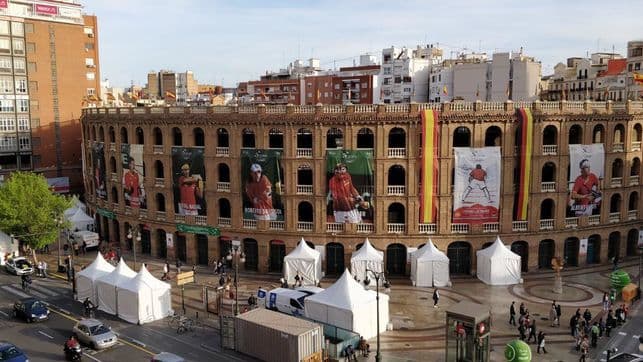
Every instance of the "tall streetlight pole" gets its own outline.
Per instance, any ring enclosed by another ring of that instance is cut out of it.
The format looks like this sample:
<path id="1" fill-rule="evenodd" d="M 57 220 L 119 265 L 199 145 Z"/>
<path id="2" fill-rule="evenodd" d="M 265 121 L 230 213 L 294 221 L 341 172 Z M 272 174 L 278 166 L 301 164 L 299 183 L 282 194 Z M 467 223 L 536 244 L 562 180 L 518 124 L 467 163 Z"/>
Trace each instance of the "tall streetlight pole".
<path id="1" fill-rule="evenodd" d="M 57 269 L 60 273 L 60 268 L 62 261 L 61 256 L 62 258 L 61 251 L 61 241 L 60 239 L 61 229 L 64 222 L 63 216 L 58 217 L 54 218 L 54 222 L 56 223 L 57 231 L 58 252 L 58 258 Z"/>
<path id="2" fill-rule="evenodd" d="M 140 242 L 141 241 L 141 237 L 140 232 L 138 228 L 138 226 L 134 226 L 132 227 L 131 227 L 127 236 L 127 238 L 131 240 L 132 242 L 132 246 L 134 262 L 134 270 L 136 270 L 136 263 L 137 265 L 136 258 L 136 245 L 135 241 Z"/>
<path id="3" fill-rule="evenodd" d="M 232 246 L 230 252 L 225 258 L 230 261 L 234 258 L 235 264 L 234 263 L 235 271 L 234 279 L 235 295 L 235 303 L 234 314 L 235 316 L 239 314 L 238 297 L 238 274 L 239 262 L 244 263 L 245 261 L 245 254 L 241 250 L 241 244 L 239 240 L 231 240 Z"/>
<path id="4" fill-rule="evenodd" d="M 369 272 L 372 274 L 376 282 L 376 311 L 377 339 L 376 354 L 375 358 L 376 362 L 381 362 L 380 343 L 380 324 L 379 301 L 379 280 L 382 279 L 384 280 L 383 285 L 386 292 L 390 292 L 390 283 L 387 281 L 383 272 L 377 272 L 366 268 L 366 275 L 363 283 L 367 286 L 371 283 L 368 277 Z"/>

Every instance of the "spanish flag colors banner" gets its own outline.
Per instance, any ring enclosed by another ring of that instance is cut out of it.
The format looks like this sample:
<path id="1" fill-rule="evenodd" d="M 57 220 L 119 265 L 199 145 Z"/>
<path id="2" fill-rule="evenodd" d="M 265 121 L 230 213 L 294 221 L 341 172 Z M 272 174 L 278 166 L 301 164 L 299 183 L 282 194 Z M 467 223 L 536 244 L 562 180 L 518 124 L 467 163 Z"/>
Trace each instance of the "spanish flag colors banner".
<path id="1" fill-rule="evenodd" d="M 435 223 L 437 218 L 437 201 L 438 169 L 439 143 L 440 137 L 439 133 L 438 114 L 436 110 L 425 110 L 421 112 L 422 120 L 422 163 L 421 186 L 420 196 L 421 200 L 420 211 L 420 223 Z"/>
<path id="2" fill-rule="evenodd" d="M 530 179 L 532 164 L 533 142 L 533 117 L 530 109 L 520 108 L 518 111 L 520 118 L 520 133 L 519 142 L 520 152 L 519 175 L 519 180 L 516 209 L 515 221 L 527 221 Z"/>
<path id="3" fill-rule="evenodd" d="M 643 74 L 637 73 L 639 72 L 634 72 L 634 77 L 633 75 L 634 82 L 639 84 L 643 84 Z"/>

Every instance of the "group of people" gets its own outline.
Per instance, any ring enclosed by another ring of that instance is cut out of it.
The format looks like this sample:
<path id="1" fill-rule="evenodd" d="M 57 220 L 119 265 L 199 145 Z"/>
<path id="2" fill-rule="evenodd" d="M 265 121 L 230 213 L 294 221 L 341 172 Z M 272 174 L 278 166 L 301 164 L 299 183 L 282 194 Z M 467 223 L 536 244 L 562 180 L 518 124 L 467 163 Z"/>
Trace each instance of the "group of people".
<path id="1" fill-rule="evenodd" d="M 370 353 L 370 346 L 364 338 L 365 337 L 361 336 L 360 337 L 357 348 L 360 353 L 362 357 L 368 357 Z M 357 361 L 357 352 L 351 343 L 344 349 L 344 354 L 347 361 Z"/>
<path id="2" fill-rule="evenodd" d="M 545 343 L 546 333 L 542 331 L 538 332 L 536 325 L 536 319 L 531 317 L 530 313 L 523 302 L 520 303 L 519 310 L 520 315 L 516 325 L 516 318 L 515 301 L 512 301 L 510 308 L 510 315 L 509 324 L 517 327 L 521 340 L 529 343 L 533 338 L 533 342 L 536 343 L 537 349 L 537 353 L 540 354 L 541 349 L 546 355 Z M 553 307 L 555 310 L 556 305 L 554 300 Z M 558 304 L 558 309 L 560 312 L 560 307 Z M 556 319 L 559 320 L 560 316 Z"/>

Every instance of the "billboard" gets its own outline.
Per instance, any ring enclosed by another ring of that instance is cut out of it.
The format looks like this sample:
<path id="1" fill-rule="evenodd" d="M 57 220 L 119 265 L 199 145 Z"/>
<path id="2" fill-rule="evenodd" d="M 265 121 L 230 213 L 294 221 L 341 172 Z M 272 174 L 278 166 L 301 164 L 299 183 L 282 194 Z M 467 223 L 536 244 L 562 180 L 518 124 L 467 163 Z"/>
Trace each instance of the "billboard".
<path id="1" fill-rule="evenodd" d="M 600 186 L 600 181 L 603 177 L 604 163 L 604 149 L 602 144 L 581 145 L 573 144 L 569 146 L 570 161 L 569 184 L 568 188 L 569 192 L 569 197 L 567 209 L 567 217 L 576 217 L 594 215 L 599 215 L 602 198 L 602 192 Z"/>
<path id="2" fill-rule="evenodd" d="M 327 222 L 336 223 L 373 223 L 374 218 L 373 203 L 374 182 L 373 161 L 372 153 L 367 151 L 339 150 L 328 151 L 326 156 L 328 189 L 327 204 Z"/>
<path id="3" fill-rule="evenodd" d="M 282 151 L 278 150 L 262 149 L 243 149 L 241 152 L 241 179 L 243 180 L 242 195 L 243 218 L 251 220 L 263 220 L 284 221 L 284 210 L 282 186 L 283 181 L 282 176 L 283 172 L 281 164 Z"/>
<path id="4" fill-rule="evenodd" d="M 207 215 L 207 211 L 204 194 L 205 179 L 204 148 L 172 147 L 172 166 L 174 197 L 175 212 L 180 215 Z"/>
<path id="5" fill-rule="evenodd" d="M 93 173 L 95 189 L 96 196 L 105 200 L 107 195 L 106 189 L 105 170 L 104 145 L 101 141 L 94 144 L 92 151 L 93 167 Z"/>
<path id="6" fill-rule="evenodd" d="M 501 176 L 501 160 L 500 147 L 490 147 L 478 148 L 458 147 L 453 149 L 455 154 L 453 214 L 453 223 L 483 224 L 483 223 L 499 222 L 499 207 Z"/>
<path id="7" fill-rule="evenodd" d="M 121 160 L 123 172 L 122 181 L 125 204 L 133 208 L 147 208 L 146 201 L 146 195 L 144 187 L 144 177 L 143 150 L 143 145 L 139 144 L 121 144 Z"/>

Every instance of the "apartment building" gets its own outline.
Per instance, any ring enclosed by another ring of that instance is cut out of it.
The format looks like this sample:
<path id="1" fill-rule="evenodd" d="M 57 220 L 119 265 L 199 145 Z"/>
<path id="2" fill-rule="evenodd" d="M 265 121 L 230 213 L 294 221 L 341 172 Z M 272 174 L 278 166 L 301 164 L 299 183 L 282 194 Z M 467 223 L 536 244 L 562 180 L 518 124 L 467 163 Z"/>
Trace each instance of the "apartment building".
<path id="1" fill-rule="evenodd" d="M 425 47 L 418 46 L 414 49 L 403 47 L 402 48 L 394 47 L 386 48 L 382 50 L 382 64 L 379 82 L 381 89 L 381 99 L 383 103 L 396 103 L 427 102 L 429 98 L 428 90 L 429 86 L 429 75 L 431 66 L 439 64 L 442 60 L 442 49 L 429 45 Z"/>
<path id="2" fill-rule="evenodd" d="M 609 60 L 624 59 L 620 54 L 612 53 L 593 53 L 588 58 L 578 57 L 571 57 L 567 59 L 566 63 L 558 63 L 554 68 L 554 72 L 550 78 L 549 87 L 542 97 L 544 100 L 559 100 L 578 101 L 596 99 L 605 99 L 602 92 L 598 93 L 595 91 L 597 75 L 607 71 Z M 619 99 L 618 94 L 614 98 Z"/>
<path id="3" fill-rule="evenodd" d="M 82 106 L 93 106 L 99 102 L 100 78 L 98 43 L 97 17 L 82 14 L 82 5 L 76 1 L 39 1 L 0 2 L 0 139 L 0 181 L 14 170 L 26 170 L 41 173 L 64 190 L 80 192 L 83 188 L 79 121 Z"/>
<path id="4" fill-rule="evenodd" d="M 643 40 L 636 40 L 634 41 L 629 41 L 627 45 L 627 79 L 626 83 L 627 87 L 626 91 L 627 95 L 627 99 L 634 100 L 643 100 L 643 84 L 640 80 L 636 82 L 634 74 L 643 75 Z"/>
<path id="5" fill-rule="evenodd" d="M 189 99 L 199 93 L 199 86 L 192 71 L 180 72 L 176 72 L 172 70 L 161 70 L 158 72 L 152 71 L 147 74 L 147 84 L 143 92 L 144 96 L 148 99 L 153 100 L 163 100 L 168 104 L 187 105 Z"/>

